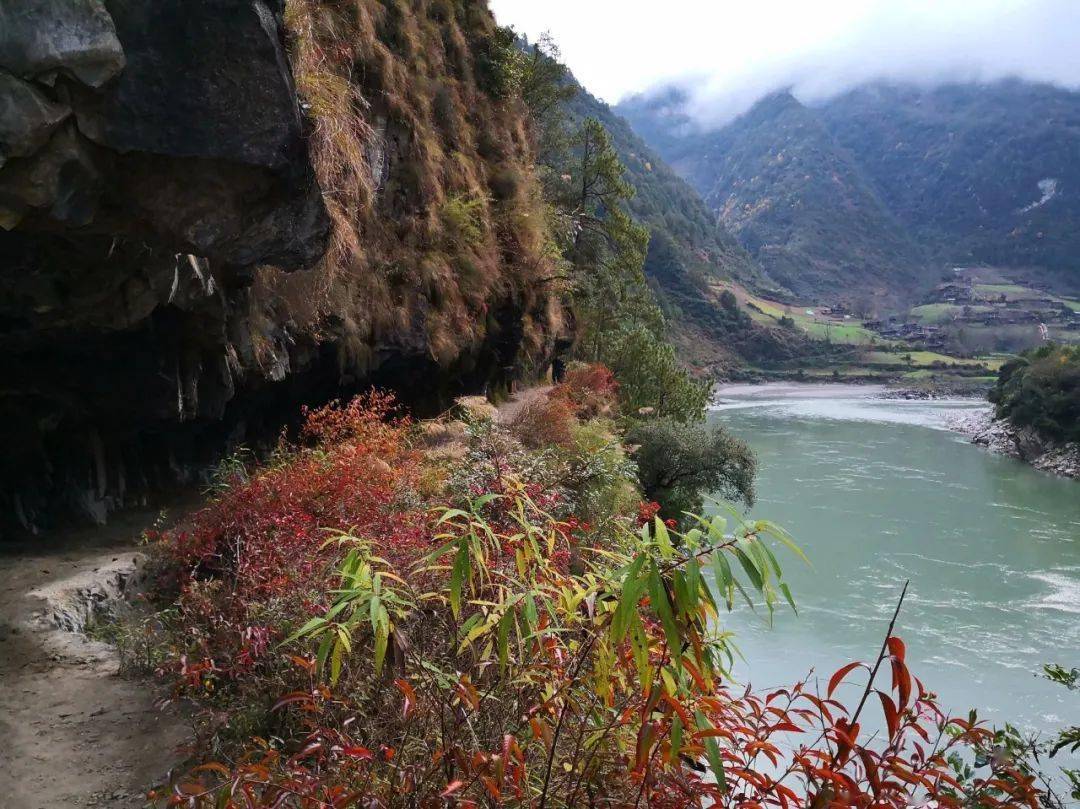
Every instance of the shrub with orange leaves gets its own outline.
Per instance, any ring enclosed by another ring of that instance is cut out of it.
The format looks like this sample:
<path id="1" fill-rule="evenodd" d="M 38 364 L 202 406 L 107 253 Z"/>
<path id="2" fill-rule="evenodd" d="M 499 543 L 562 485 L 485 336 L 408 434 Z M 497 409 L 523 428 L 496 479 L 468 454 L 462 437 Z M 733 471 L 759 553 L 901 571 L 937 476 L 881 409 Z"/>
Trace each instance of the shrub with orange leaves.
<path id="1" fill-rule="evenodd" d="M 733 653 L 716 623 L 738 594 L 752 593 L 767 610 L 792 599 L 773 547 L 801 554 L 787 534 L 769 522 L 702 518 L 681 534 L 665 523 L 652 503 L 613 521 L 600 548 L 579 520 L 552 515 L 546 493 L 517 469 L 501 468 L 494 488 L 433 509 L 405 505 L 416 459 L 381 399 L 312 414 L 306 434 L 315 445 L 291 451 L 235 486 L 195 519 L 189 541 L 171 536 L 189 578 L 178 602 L 181 688 L 207 705 L 258 714 L 258 733 L 204 747 L 202 762 L 151 797 L 161 805 L 200 807 L 614 807 L 777 807 L 1038 806 L 1039 794 L 1028 771 L 1008 761 L 994 762 L 986 778 L 963 775 L 949 763 L 955 750 L 987 744 L 992 734 L 973 720 L 948 718 L 907 666 L 905 647 L 889 625 L 877 659 L 840 668 L 822 694 L 805 682 L 764 694 L 733 688 L 724 675 Z M 854 706 L 838 699 L 838 686 L 859 671 L 867 677 Z M 870 711 L 880 711 L 886 732 L 872 735 L 862 730 Z"/>
<path id="2" fill-rule="evenodd" d="M 562 400 L 569 404 L 577 417 L 587 419 L 611 414 L 617 403 L 618 383 L 610 369 L 599 363 L 574 365 L 567 372 L 562 382 L 553 389 L 552 398 Z"/>

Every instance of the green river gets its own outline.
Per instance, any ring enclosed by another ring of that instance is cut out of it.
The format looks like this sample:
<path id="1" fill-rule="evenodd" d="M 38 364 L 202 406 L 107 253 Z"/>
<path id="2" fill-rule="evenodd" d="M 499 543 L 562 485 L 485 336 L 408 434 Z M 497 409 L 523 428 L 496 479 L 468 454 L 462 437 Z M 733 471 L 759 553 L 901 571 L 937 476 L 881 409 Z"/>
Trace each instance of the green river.
<path id="1" fill-rule="evenodd" d="M 976 706 L 983 718 L 1041 732 L 1080 722 L 1080 697 L 1037 676 L 1044 662 L 1080 667 L 1080 482 L 1056 479 L 1015 460 L 995 456 L 943 427 L 951 412 L 985 405 L 967 401 L 906 402 L 875 399 L 870 388 L 770 385 L 725 387 L 711 417 L 751 444 L 759 459 L 758 502 L 751 514 L 777 521 L 793 534 L 814 565 L 809 569 L 791 554 L 778 552 L 799 607 L 799 615 L 778 610 L 771 630 L 760 616 L 739 608 L 726 619 L 746 660 L 735 667 L 735 678 L 761 688 L 790 683 L 812 670 L 823 682 L 845 662 L 874 659 L 905 579 L 912 583 L 896 631 L 907 642 L 909 665 L 948 710 L 959 713 Z"/>

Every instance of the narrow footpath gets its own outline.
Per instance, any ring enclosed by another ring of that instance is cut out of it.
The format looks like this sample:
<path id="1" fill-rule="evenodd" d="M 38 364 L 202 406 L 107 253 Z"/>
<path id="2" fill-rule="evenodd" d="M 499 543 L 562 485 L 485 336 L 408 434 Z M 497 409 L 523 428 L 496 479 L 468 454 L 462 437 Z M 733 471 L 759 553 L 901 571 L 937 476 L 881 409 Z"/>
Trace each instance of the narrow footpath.
<path id="1" fill-rule="evenodd" d="M 139 560 L 137 541 L 156 515 L 144 513 L 117 517 L 105 528 L 80 531 L 15 547 L 0 546 L 0 807 L 7 809 L 65 809 L 69 807 L 144 807 L 146 790 L 181 757 L 177 751 L 189 737 L 189 731 L 175 713 L 164 712 L 155 705 L 160 691 L 154 683 L 119 676 L 117 655 L 111 647 L 58 626 L 57 621 L 71 626 L 85 616 L 85 603 L 130 580 Z"/>
<path id="2" fill-rule="evenodd" d="M 514 393 L 498 407 L 497 421 L 504 426 L 511 424 L 524 409 L 533 403 L 546 398 L 553 388 L 551 384 L 522 389 Z"/>

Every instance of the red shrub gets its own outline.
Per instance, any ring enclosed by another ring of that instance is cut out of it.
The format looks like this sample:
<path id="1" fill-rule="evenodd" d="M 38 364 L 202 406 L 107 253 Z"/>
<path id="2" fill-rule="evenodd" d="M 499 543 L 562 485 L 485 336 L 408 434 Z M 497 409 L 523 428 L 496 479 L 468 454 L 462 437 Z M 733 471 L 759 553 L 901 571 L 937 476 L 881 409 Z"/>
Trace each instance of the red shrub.
<path id="1" fill-rule="evenodd" d="M 424 511 L 402 507 L 402 501 L 416 488 L 420 457 L 404 441 L 408 420 L 391 418 L 394 400 L 385 394 L 369 393 L 343 405 L 335 403 L 308 413 L 301 434 L 309 446 L 282 449 L 274 462 L 253 471 L 249 479 L 235 479 L 224 492 L 182 526 L 163 536 L 164 551 L 186 572 L 180 601 L 187 618 L 217 628 L 226 636 L 207 643 L 206 655 L 216 657 L 218 668 L 244 668 L 260 655 L 267 641 L 258 627 L 247 626 L 252 607 L 275 601 L 315 614 L 326 607 L 326 568 L 340 556 L 340 549 L 324 546 L 332 530 L 346 530 L 376 543 L 382 556 L 405 569 L 427 550 L 429 515 Z"/>
<path id="2" fill-rule="evenodd" d="M 614 407 L 617 399 L 618 384 L 612 372 L 605 365 L 597 364 L 575 366 L 567 372 L 563 381 L 553 390 L 552 397 L 562 399 L 568 403 L 579 418 L 586 419 L 609 413 Z"/>

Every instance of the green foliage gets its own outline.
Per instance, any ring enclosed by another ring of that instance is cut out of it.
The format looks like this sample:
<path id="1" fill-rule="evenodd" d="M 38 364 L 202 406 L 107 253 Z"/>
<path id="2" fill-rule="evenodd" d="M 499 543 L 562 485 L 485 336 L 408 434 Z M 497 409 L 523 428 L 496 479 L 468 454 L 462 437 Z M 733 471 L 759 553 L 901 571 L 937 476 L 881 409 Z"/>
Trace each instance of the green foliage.
<path id="1" fill-rule="evenodd" d="M 1074 755 L 1080 748 L 1080 726 L 1067 727 L 1048 739 L 1035 734 L 1027 734 L 1008 722 L 982 743 L 974 746 L 975 758 L 973 765 L 957 757 L 952 762 L 955 771 L 963 777 L 970 778 L 977 769 L 998 764 L 1005 761 L 1014 762 L 1019 771 L 1045 785 L 1045 790 L 1040 796 L 1040 805 L 1046 809 L 1064 809 L 1080 800 L 1080 770 L 1060 768 L 1060 781 L 1043 770 L 1044 765 L 1064 750 Z M 1043 674 L 1045 678 L 1074 692 L 1080 690 L 1080 670 L 1074 667 L 1068 670 L 1057 664 L 1044 665 Z M 1062 781 L 1072 801 L 1065 800 L 1059 793 Z"/>
<path id="2" fill-rule="evenodd" d="M 680 359 L 699 366 L 710 365 L 716 355 L 745 360 L 760 365 L 801 356 L 814 348 L 811 340 L 778 334 L 776 329 L 761 326 L 742 313 L 729 312 L 717 304 L 710 285 L 717 280 L 735 279 L 748 286 L 777 291 L 776 284 L 764 277 L 752 259 L 710 211 L 697 193 L 679 176 L 611 108 L 581 88 L 558 62 L 558 51 L 550 41 L 542 40 L 538 47 L 551 58 L 540 62 L 543 92 L 523 95 L 538 95 L 541 100 L 529 103 L 536 124 L 542 174 L 551 201 L 566 196 L 573 137 L 592 118 L 609 134 L 611 145 L 623 168 L 623 179 L 635 192 L 622 203 L 635 222 L 648 231 L 648 247 L 642 268 L 655 300 L 667 320 L 667 336 L 676 340 L 683 353 Z M 562 102 L 550 108 L 552 98 L 560 97 Z M 561 207 L 564 221 L 569 209 Z"/>
<path id="3" fill-rule="evenodd" d="M 1044 677 L 1051 681 L 1064 686 L 1071 691 L 1075 691 L 1080 690 L 1080 670 L 1074 667 L 1068 671 L 1058 664 L 1048 664 L 1044 666 Z"/>
<path id="4" fill-rule="evenodd" d="M 1029 426 L 1045 437 L 1053 440 L 1080 441 L 1080 347 L 1061 346 L 1050 344 L 1028 352 L 1005 364 L 1001 369 L 990 399 L 995 405 L 997 416 L 1019 426 Z"/>
<path id="5" fill-rule="evenodd" d="M 393 402 L 374 393 L 351 404 L 310 413 L 303 432 L 310 446 L 280 455 L 275 466 L 240 477 L 188 525 L 161 537 L 178 590 L 175 611 L 161 625 L 177 698 L 191 699 L 202 724 L 189 771 L 147 797 L 156 805 L 266 809 L 288 805 L 556 807 L 646 806 L 688 809 L 828 804 L 844 784 L 843 805 L 872 806 L 881 793 L 907 797 L 910 784 L 944 806 L 980 806 L 981 779 L 946 780 L 946 758 L 958 745 L 989 744 L 989 731 L 944 716 L 924 688 L 913 689 L 902 642 L 889 631 L 875 664 L 851 663 L 831 676 L 827 695 L 803 682 L 760 694 L 729 679 L 735 649 L 722 617 L 740 597 L 771 612 L 785 603 L 795 606 L 775 549 L 801 553 L 786 533 L 766 521 L 689 516 L 685 532 L 656 517 L 656 504 L 641 504 L 637 516 L 616 510 L 590 526 L 566 502 L 550 470 L 589 464 L 589 454 L 609 459 L 577 480 L 625 477 L 624 455 L 604 449 L 611 433 L 597 423 L 571 447 L 525 449 L 493 420 L 386 423 Z M 1035 805 L 1029 781 L 1007 762 L 994 766 L 992 786 L 1000 805 Z M 853 711 L 835 693 L 837 684 L 858 667 L 871 675 Z M 885 714 L 885 731 L 859 735 L 860 714 L 874 692 Z M 586 370 L 596 392 L 610 390 L 610 381 L 596 368 Z M 874 680 L 887 654 L 893 675 L 889 689 Z M 558 460 L 563 451 L 581 456 L 568 466 Z M 593 409 L 589 400 L 569 395 L 565 400 Z M 330 534 L 324 526 L 363 526 Z M 804 742 L 797 750 L 787 741 L 794 732 Z M 929 755 L 924 743 L 941 739 Z"/>
<path id="6" fill-rule="evenodd" d="M 561 128 L 563 111 L 562 106 L 577 94 L 578 88 L 570 79 L 568 68 L 560 62 L 560 49 L 549 34 L 542 34 L 536 43 L 529 44 L 524 48 L 520 68 L 520 92 L 531 116 L 541 130 L 549 130 L 557 127 Z"/>
<path id="7" fill-rule="evenodd" d="M 476 81 L 480 88 L 496 99 L 507 99 L 519 90 L 521 81 L 521 60 L 515 34 L 512 28 L 497 26 L 477 45 L 475 64 Z"/>
<path id="8" fill-rule="evenodd" d="M 682 366 L 673 347 L 647 328 L 639 326 L 621 329 L 609 334 L 599 346 L 598 355 L 613 371 L 620 383 L 619 396 L 623 411 L 631 418 L 643 411 L 688 423 L 695 423 L 701 420 L 709 400 L 711 385 L 705 380 L 696 380 L 690 377 Z"/>
<path id="9" fill-rule="evenodd" d="M 684 420 L 700 418 L 707 400 L 706 386 L 693 380 L 681 366 L 668 342 L 665 320 L 644 277 L 643 269 L 649 233 L 633 221 L 623 205 L 635 195 L 625 178 L 625 170 L 612 145 L 610 135 L 597 120 L 589 118 L 571 141 L 572 150 L 560 175 L 561 183 L 551 194 L 555 205 L 571 222 L 563 249 L 572 270 L 579 331 L 576 353 L 580 360 L 607 364 L 620 383 L 620 401 L 628 412 L 644 407 Z"/>
<path id="10" fill-rule="evenodd" d="M 464 195 L 456 195 L 448 199 L 443 203 L 440 213 L 447 236 L 458 246 L 475 246 L 481 242 L 484 234 L 483 227 L 484 200 Z"/>
<path id="11" fill-rule="evenodd" d="M 596 118 L 611 135 L 613 145 L 626 169 L 628 181 L 636 191 L 634 198 L 627 203 L 633 218 L 649 229 L 652 240 L 664 239 L 671 245 L 672 261 L 668 268 L 659 267 L 651 254 L 648 258 L 645 269 L 649 277 L 660 282 L 660 295 L 670 294 L 669 283 L 677 278 L 695 287 L 707 279 L 736 279 L 753 286 L 771 286 L 749 256 L 709 209 L 696 191 L 674 171 L 654 149 L 638 136 L 627 121 L 608 106 L 581 89 L 566 105 L 567 117 L 578 125 L 588 118 Z"/>
<path id="12" fill-rule="evenodd" d="M 647 496 L 660 504 L 665 515 L 679 517 L 686 513 L 700 511 L 705 493 L 733 500 L 740 499 L 749 505 L 754 502 L 755 457 L 747 445 L 720 427 L 681 423 L 668 417 L 637 424 L 629 432 L 626 440 L 637 447 L 634 457 L 638 465 L 640 481 Z"/>
<path id="13" fill-rule="evenodd" d="M 338 588 L 330 592 L 337 597 L 325 615 L 313 617 L 285 640 L 283 646 L 301 639 L 319 640 L 316 658 L 318 673 L 326 673 L 330 684 L 336 685 L 341 675 L 343 663 L 352 652 L 355 632 L 362 629 L 370 634 L 372 640 L 374 668 L 376 675 L 382 670 L 395 621 L 407 615 L 415 605 L 391 586 L 390 582 L 405 583 L 391 571 L 388 561 L 371 554 L 371 543 L 345 533 L 329 539 L 326 544 L 353 545 L 338 568 Z"/>
<path id="14" fill-rule="evenodd" d="M 636 468 L 610 423 L 596 420 L 575 426 L 573 432 L 573 443 L 567 478 L 573 484 L 577 515 L 581 520 L 595 524 L 601 524 L 614 519 L 619 515 L 630 513 L 640 498 L 638 490 L 634 483 L 636 479 Z"/>
<path id="15" fill-rule="evenodd" d="M 1080 690 L 1080 670 L 1074 667 L 1068 670 L 1057 664 L 1044 665 L 1044 677 L 1052 682 L 1059 684 L 1074 692 Z M 1051 758 L 1066 749 L 1074 755 L 1080 747 L 1080 727 L 1072 726 L 1060 731 L 1057 736 L 1047 747 Z M 1080 799 L 1080 771 L 1064 769 L 1064 773 L 1070 782 L 1072 799 Z"/>

